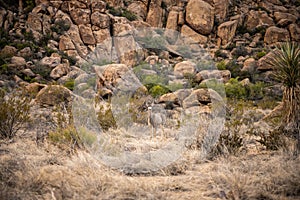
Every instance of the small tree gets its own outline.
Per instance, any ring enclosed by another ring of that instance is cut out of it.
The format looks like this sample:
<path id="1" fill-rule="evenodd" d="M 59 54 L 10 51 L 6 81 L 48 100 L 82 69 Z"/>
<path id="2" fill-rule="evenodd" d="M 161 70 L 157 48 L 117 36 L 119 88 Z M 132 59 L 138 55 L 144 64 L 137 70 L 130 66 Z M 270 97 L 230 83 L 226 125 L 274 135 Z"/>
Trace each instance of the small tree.
<path id="1" fill-rule="evenodd" d="M 283 84 L 284 88 L 284 92 L 282 101 L 283 105 L 283 119 L 281 125 L 281 129 L 293 136 L 297 138 L 297 150 L 299 154 L 300 148 L 300 85 L 300 47 L 298 43 L 292 42 L 287 42 L 279 45 L 274 52 L 272 57 L 269 59 L 269 63 L 274 67 L 274 76 L 277 80 Z"/>
<path id="2" fill-rule="evenodd" d="M 30 118 L 29 114 L 30 108 L 30 101 L 31 99 L 27 96 L 26 96 L 24 92 L 15 92 L 8 95 L 6 95 L 5 91 L 0 89 L 0 139 L 4 139 L 6 138 L 10 139 L 14 137 L 17 132 L 18 131 L 25 126 L 26 122 L 28 122 Z"/>

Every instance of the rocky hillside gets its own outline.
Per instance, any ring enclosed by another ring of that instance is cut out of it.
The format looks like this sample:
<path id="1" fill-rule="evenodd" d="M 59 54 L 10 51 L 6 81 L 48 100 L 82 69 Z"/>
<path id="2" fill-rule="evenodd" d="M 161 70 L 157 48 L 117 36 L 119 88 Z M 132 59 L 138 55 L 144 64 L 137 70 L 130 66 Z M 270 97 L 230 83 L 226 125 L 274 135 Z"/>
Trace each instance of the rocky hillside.
<path id="1" fill-rule="evenodd" d="M 1 87 L 10 88 L 16 84 L 27 85 L 31 82 L 45 83 L 51 81 L 65 84 L 68 80 L 76 78 L 81 72 L 82 64 L 90 60 L 91 53 L 94 54 L 104 43 L 110 52 L 109 62 L 123 63 L 131 67 L 137 65 L 154 52 L 149 51 L 139 52 L 134 40 L 128 37 L 134 29 L 145 27 L 156 27 L 174 30 L 192 39 L 194 44 L 198 44 L 206 49 L 216 62 L 224 61 L 219 65 L 220 69 L 230 69 L 233 78 L 238 76 L 255 81 L 253 73 L 258 80 L 270 81 L 269 72 L 272 68 L 265 63 L 268 53 L 277 42 L 289 41 L 290 40 L 300 42 L 300 28 L 299 22 L 300 2 L 296 0 L 239 1 L 235 0 L 194 0 L 186 1 L 164 0 L 109 0 L 105 1 L 95 0 L 62 1 L 42 0 L 27 1 L 17 8 L 17 2 L 8 3 L 0 2 L 0 16 L 1 38 L 0 50 L 1 66 Z M 159 59 L 174 60 L 183 55 L 168 49 L 164 54 L 155 54 Z M 98 55 L 104 53 L 98 50 Z"/>

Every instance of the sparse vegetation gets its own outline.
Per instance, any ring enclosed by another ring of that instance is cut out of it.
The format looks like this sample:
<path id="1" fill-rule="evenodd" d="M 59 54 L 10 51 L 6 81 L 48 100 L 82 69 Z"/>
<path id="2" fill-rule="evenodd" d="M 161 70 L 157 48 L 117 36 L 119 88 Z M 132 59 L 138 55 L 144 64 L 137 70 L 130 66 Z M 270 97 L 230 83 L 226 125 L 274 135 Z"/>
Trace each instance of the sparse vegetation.
<path id="1" fill-rule="evenodd" d="M 285 42 L 279 45 L 274 52 L 273 57 L 270 58 L 269 63 L 275 68 L 274 73 L 275 77 L 279 82 L 283 84 L 285 88 L 282 101 L 284 110 L 283 108 L 284 113 L 280 129 L 285 132 L 289 135 L 296 138 L 298 142 L 297 143 L 298 148 L 296 153 L 300 153 L 300 84 L 300 47 L 298 43 Z"/>
<path id="2" fill-rule="evenodd" d="M 30 110 L 30 101 L 31 101 L 30 97 L 26 96 L 26 95 L 24 91 L 14 91 L 13 93 L 7 94 L 4 90 L 0 89 L 0 139 L 10 139 L 14 137 L 19 130 L 24 129 L 27 122 L 29 122 L 30 118 L 29 114 Z"/>

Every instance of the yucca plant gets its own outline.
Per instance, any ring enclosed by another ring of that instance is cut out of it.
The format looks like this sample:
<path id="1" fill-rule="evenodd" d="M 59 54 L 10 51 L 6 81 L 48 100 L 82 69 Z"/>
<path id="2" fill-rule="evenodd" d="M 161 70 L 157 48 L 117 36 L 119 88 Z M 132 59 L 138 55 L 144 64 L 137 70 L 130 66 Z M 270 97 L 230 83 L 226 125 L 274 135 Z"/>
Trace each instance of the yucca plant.
<path id="1" fill-rule="evenodd" d="M 293 42 L 285 42 L 278 45 L 272 56 L 269 60 L 269 64 L 273 65 L 274 71 L 274 76 L 279 82 L 283 84 L 284 88 L 284 92 L 282 101 L 283 105 L 283 118 L 281 126 L 282 130 L 284 130 L 297 138 L 297 147 L 298 153 L 300 150 L 300 44 Z"/>

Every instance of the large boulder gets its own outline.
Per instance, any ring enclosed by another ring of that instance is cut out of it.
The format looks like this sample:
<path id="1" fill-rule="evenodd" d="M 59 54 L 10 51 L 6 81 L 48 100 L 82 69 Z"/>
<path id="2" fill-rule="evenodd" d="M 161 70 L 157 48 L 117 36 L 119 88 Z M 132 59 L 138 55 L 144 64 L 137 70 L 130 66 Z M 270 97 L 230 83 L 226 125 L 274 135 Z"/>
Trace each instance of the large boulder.
<path id="1" fill-rule="evenodd" d="M 83 24 L 89 24 L 90 22 L 90 17 L 91 13 L 90 9 L 77 8 L 75 9 L 70 11 L 70 15 L 73 21 L 74 21 L 76 25 Z"/>
<path id="2" fill-rule="evenodd" d="M 61 103 L 67 103 L 71 101 L 72 99 L 72 92 L 68 89 L 63 86 L 59 85 L 48 85 L 39 91 L 36 97 L 36 102 L 43 105 L 48 105 L 53 106 L 57 105 Z"/>
<path id="3" fill-rule="evenodd" d="M 264 56 L 265 57 L 260 58 L 257 62 L 257 67 L 258 65 L 257 69 L 258 71 L 263 72 L 273 70 L 273 66 L 268 63 L 270 62 L 268 62 L 271 57 L 273 56 L 273 52 L 269 52 L 269 53 Z"/>
<path id="4" fill-rule="evenodd" d="M 285 42 L 290 40 L 290 36 L 288 30 L 281 28 L 275 27 L 277 26 L 272 26 L 267 29 L 265 34 L 264 41 L 267 44 L 273 44 L 279 42 Z"/>
<path id="5" fill-rule="evenodd" d="M 104 29 L 109 27 L 110 23 L 110 19 L 108 15 L 104 14 L 101 13 L 97 11 L 97 12 L 92 13 L 91 17 L 91 21 L 92 25 L 98 26 L 99 28 Z"/>
<path id="6" fill-rule="evenodd" d="M 96 41 L 93 35 L 92 28 L 91 30 L 91 26 L 89 23 L 88 25 L 80 24 L 79 27 L 79 31 L 83 42 L 87 45 L 92 45 L 96 44 Z"/>
<path id="7" fill-rule="evenodd" d="M 236 20 L 232 21 L 230 21 L 222 23 L 218 28 L 218 30 L 217 35 L 221 38 L 221 42 L 224 46 L 225 45 L 232 41 L 232 40 L 235 35 L 238 23 L 238 21 Z"/>
<path id="8" fill-rule="evenodd" d="M 211 5 L 204 1 L 200 0 L 190 0 L 187 5 L 186 10 L 186 21 L 193 29 L 202 34 L 206 35 L 210 34 L 214 25 L 214 9 Z"/>
<path id="9" fill-rule="evenodd" d="M 207 43 L 207 37 L 198 33 L 188 26 L 187 25 L 183 25 L 181 29 L 181 32 L 182 36 L 185 36 L 191 39 L 192 41 L 193 42 L 203 44 Z"/>
<path id="10" fill-rule="evenodd" d="M 296 16 L 289 13 L 277 12 L 274 13 L 275 20 L 277 23 L 277 24 L 282 26 L 287 25 L 293 23 L 295 23 L 297 21 L 297 17 Z"/>
<path id="11" fill-rule="evenodd" d="M 96 72 L 98 78 L 98 82 L 97 85 L 98 85 L 100 89 L 104 87 L 111 89 L 112 88 L 118 86 L 116 85 L 122 81 L 123 74 L 124 76 L 129 70 L 129 68 L 124 64 L 108 64 L 110 65 L 99 66 L 95 66 L 94 68 Z"/>
<path id="12" fill-rule="evenodd" d="M 196 64 L 190 61 L 184 61 L 177 63 L 174 67 L 174 74 L 179 76 L 183 76 L 187 74 L 194 74 L 196 70 Z"/>
<path id="13" fill-rule="evenodd" d="M 230 0 L 213 0 L 214 4 L 215 14 L 216 19 L 220 22 L 223 22 L 225 19 L 227 15 L 229 8 L 229 6 Z"/>
<path id="14" fill-rule="evenodd" d="M 162 11 L 161 5 L 162 1 L 160 0 L 148 0 L 151 1 L 148 12 L 146 20 L 146 22 L 152 26 L 153 27 L 162 27 L 163 24 L 162 23 L 163 9 Z"/>
<path id="15" fill-rule="evenodd" d="M 263 11 L 259 11 L 251 10 L 248 14 L 245 22 L 247 30 L 253 31 L 256 28 L 262 26 L 267 26 L 267 27 L 275 25 L 272 18 L 268 16 L 267 12 Z"/>
<path id="16" fill-rule="evenodd" d="M 107 27 L 107 29 L 103 29 L 95 30 L 94 29 L 93 34 L 97 44 L 104 42 L 106 39 L 110 38 L 110 31 Z"/>
<path id="17" fill-rule="evenodd" d="M 178 18 L 179 14 L 178 11 L 171 10 L 168 15 L 166 27 L 168 29 L 177 30 L 178 26 Z"/>
<path id="18" fill-rule="evenodd" d="M 240 70 L 243 71 L 250 72 L 250 73 L 255 71 L 257 68 L 257 61 L 253 58 L 249 58 L 245 60 L 243 66 L 244 67 Z"/>
<path id="19" fill-rule="evenodd" d="M 59 50 L 63 51 L 68 50 L 75 50 L 75 46 L 72 41 L 70 37 L 65 35 L 63 35 L 60 37 L 59 46 Z"/>

